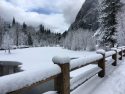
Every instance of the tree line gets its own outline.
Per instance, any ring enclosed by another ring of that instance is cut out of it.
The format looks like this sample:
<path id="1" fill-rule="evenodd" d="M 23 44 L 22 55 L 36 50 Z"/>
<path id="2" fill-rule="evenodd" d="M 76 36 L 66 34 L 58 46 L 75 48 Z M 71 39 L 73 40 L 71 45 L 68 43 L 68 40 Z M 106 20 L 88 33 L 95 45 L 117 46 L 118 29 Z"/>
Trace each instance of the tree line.
<path id="1" fill-rule="evenodd" d="M 21 46 L 36 46 L 34 47 L 43 46 L 51 46 L 58 45 L 60 42 L 61 37 L 61 33 L 55 33 L 51 32 L 51 30 L 50 29 L 46 29 L 42 23 L 36 30 L 36 28 L 32 26 L 28 26 L 25 22 L 22 24 L 21 24 L 17 22 L 16 21 L 14 17 L 11 23 L 9 22 L 4 21 L 1 17 L 0 19 L 0 48 L 3 49 L 9 49 L 14 46 L 18 47 Z"/>

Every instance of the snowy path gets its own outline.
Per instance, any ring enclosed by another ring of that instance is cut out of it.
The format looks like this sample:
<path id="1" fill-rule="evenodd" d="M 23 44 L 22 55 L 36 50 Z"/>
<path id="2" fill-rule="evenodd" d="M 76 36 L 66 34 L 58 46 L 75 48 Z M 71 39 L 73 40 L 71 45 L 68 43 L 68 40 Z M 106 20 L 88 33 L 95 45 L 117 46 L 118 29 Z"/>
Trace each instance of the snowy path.
<path id="1" fill-rule="evenodd" d="M 70 94 L 125 94 L 125 57 L 123 62 L 122 60 L 122 64 L 121 62 L 117 67 L 110 66 L 110 71 L 108 67 L 108 70 L 106 70 L 107 73 L 105 77 L 104 78 L 100 78 L 97 76 L 94 77 L 90 80 L 75 90 Z"/>

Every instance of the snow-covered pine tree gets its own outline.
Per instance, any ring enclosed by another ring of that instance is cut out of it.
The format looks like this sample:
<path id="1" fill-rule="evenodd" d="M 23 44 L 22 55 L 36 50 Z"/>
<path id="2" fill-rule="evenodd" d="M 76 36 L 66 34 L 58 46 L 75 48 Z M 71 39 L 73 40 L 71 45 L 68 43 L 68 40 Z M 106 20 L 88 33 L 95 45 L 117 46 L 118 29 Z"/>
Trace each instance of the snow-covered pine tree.
<path id="1" fill-rule="evenodd" d="M 93 32 L 89 30 L 86 30 L 81 28 L 76 31 L 74 31 L 68 32 L 68 33 L 63 42 L 63 46 L 68 49 L 75 50 L 95 50 L 95 44 L 96 46 L 95 39 L 93 37 Z"/>
<path id="2" fill-rule="evenodd" d="M 105 45 L 112 47 L 116 44 L 117 40 L 116 38 L 117 38 L 116 36 L 118 31 L 117 30 L 117 14 L 121 7 L 121 3 L 120 0 L 103 0 L 101 4 L 100 15 L 101 13 L 100 18 L 100 22 L 101 30 L 100 28 L 101 32 L 100 30 L 101 33 L 100 38 L 101 36 L 100 40 L 101 38 L 100 42 L 101 46 L 107 46 Z"/>
<path id="3" fill-rule="evenodd" d="M 13 17 L 12 25 L 13 27 L 16 23 L 15 18 Z"/>
<path id="4" fill-rule="evenodd" d="M 5 33 L 3 39 L 2 48 L 6 49 L 5 50 L 5 53 L 7 49 L 9 54 L 10 53 L 12 52 L 10 52 L 12 45 L 13 47 L 13 39 L 14 38 L 10 37 L 10 31 L 5 31 Z"/>
<path id="5" fill-rule="evenodd" d="M 4 21 L 0 16 L 0 48 L 1 48 L 3 36 L 4 30 Z"/>
<path id="6" fill-rule="evenodd" d="M 29 35 L 28 33 L 28 45 L 32 46 L 33 44 L 32 38 L 30 33 Z"/>

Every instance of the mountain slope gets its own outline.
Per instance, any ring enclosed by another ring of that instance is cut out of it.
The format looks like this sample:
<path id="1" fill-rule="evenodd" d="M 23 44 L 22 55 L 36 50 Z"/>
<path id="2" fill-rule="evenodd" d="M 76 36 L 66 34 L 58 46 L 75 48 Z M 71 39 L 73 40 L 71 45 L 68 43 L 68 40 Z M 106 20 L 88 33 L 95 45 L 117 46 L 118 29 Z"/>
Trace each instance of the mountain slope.
<path id="1" fill-rule="evenodd" d="M 69 29 L 69 31 L 74 30 L 76 30 L 80 28 L 87 29 L 97 30 L 98 26 L 99 26 L 98 19 L 99 14 L 98 9 L 99 4 L 98 0 L 86 0 L 78 14 L 73 24 L 72 23 Z"/>

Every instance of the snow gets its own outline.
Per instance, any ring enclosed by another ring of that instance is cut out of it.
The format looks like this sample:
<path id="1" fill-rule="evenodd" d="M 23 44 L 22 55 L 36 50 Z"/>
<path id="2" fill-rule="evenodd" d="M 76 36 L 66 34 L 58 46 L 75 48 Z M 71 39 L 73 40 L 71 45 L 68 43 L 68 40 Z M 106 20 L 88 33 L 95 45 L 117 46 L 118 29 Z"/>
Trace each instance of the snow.
<path id="1" fill-rule="evenodd" d="M 41 80 L 45 80 L 47 78 L 57 74 L 61 72 L 61 71 L 58 65 L 57 65 L 52 62 L 52 58 L 55 56 L 61 57 L 65 57 L 69 56 L 69 58 L 75 58 L 77 57 L 79 59 L 72 59 L 70 63 L 71 69 L 88 63 L 102 58 L 104 57 L 100 54 L 95 53 L 97 52 L 76 51 L 72 51 L 63 49 L 59 47 L 40 47 L 36 48 L 32 48 L 11 50 L 12 54 L 5 53 L 4 51 L 0 51 L 0 57 L 1 61 L 17 61 L 22 63 L 22 69 L 25 71 L 18 73 L 9 75 L 1 77 L 0 78 L 0 94 L 4 94 L 9 91 L 11 91 L 22 88 L 22 87 L 31 85 L 32 84 Z M 71 93 L 72 94 L 124 94 L 125 90 L 125 79 L 124 81 L 125 75 L 125 59 L 124 61 L 120 61 L 116 67 L 111 65 L 114 60 L 110 57 L 106 58 L 107 62 L 106 63 L 106 75 L 104 78 L 100 78 L 96 75 L 82 85 Z M 83 67 L 77 70 L 71 72 L 70 75 L 72 79 L 71 82 L 72 86 L 70 87 L 72 88 L 76 87 L 78 85 L 86 79 L 88 79 L 85 77 L 89 77 L 101 70 L 94 64 L 90 64 L 90 65 Z M 45 92 L 44 94 L 57 94 L 55 91 Z M 115 52 L 116 51 L 111 51 L 110 54 L 113 52 Z"/>
<path id="2" fill-rule="evenodd" d="M 125 47 L 118 47 L 118 49 L 123 49 Z"/>
<path id="3" fill-rule="evenodd" d="M 120 61 L 119 65 L 116 67 L 115 67 L 111 65 L 107 67 L 106 68 L 106 76 L 104 78 L 100 78 L 97 76 L 95 76 L 88 81 L 72 92 L 70 93 L 73 94 L 124 94 L 125 92 L 125 79 L 124 81 L 125 75 L 125 60 L 121 61 Z"/>
<path id="4" fill-rule="evenodd" d="M 117 48 L 122 48 L 120 49 L 125 50 L 125 46 L 122 46 Z"/>
<path id="5" fill-rule="evenodd" d="M 90 56 L 88 55 L 81 58 L 76 59 L 72 60 L 71 59 L 70 65 L 70 69 L 75 69 L 73 68 L 79 67 L 86 64 L 99 60 L 103 58 L 104 57 L 100 54 L 95 54 L 91 55 Z"/>
<path id="6" fill-rule="evenodd" d="M 109 51 L 105 53 L 105 56 L 108 57 L 113 55 L 117 52 L 113 51 Z"/>
<path id="7" fill-rule="evenodd" d="M 122 49 L 120 48 L 112 48 L 110 49 L 118 52 L 122 51 Z"/>
<path id="8" fill-rule="evenodd" d="M 53 57 L 52 61 L 56 64 L 63 64 L 70 63 L 70 58 L 68 56 L 66 57 L 54 56 L 56 57 Z"/>
<path id="9" fill-rule="evenodd" d="M 122 50 L 125 50 L 125 48 L 122 48 Z"/>
<path id="10" fill-rule="evenodd" d="M 118 52 L 122 51 L 122 49 L 117 49 L 117 53 Z"/>
<path id="11" fill-rule="evenodd" d="M 58 94 L 57 91 L 49 91 L 45 93 L 42 94 Z"/>
<path id="12" fill-rule="evenodd" d="M 61 71 L 59 67 L 57 66 L 53 67 L 52 67 L 43 71 L 44 70 L 39 69 L 26 71 L 10 75 L 0 77 L 0 94 L 4 94 L 8 92 L 14 91 L 22 88 L 28 86 L 32 85 L 34 83 L 38 82 L 42 80 L 46 80 L 45 79 L 55 75 L 61 73 Z"/>
<path id="13" fill-rule="evenodd" d="M 117 52 L 113 51 L 106 51 L 108 52 L 104 51 L 106 50 L 100 49 L 96 51 L 96 53 L 101 54 L 105 54 L 105 57 L 107 57 L 111 56 Z M 115 48 L 114 48 L 111 50 L 119 50 Z"/>
<path id="14" fill-rule="evenodd" d="M 101 49 L 100 49 L 96 51 L 96 53 L 101 54 L 105 54 L 105 50 Z"/>
<path id="15" fill-rule="evenodd" d="M 48 69 L 54 66 L 55 66 L 57 65 L 53 63 L 52 60 L 53 57 L 56 56 L 64 57 L 69 56 L 69 58 L 73 58 L 78 57 L 76 58 L 82 57 L 86 57 L 86 55 L 90 55 L 88 56 L 96 54 L 95 52 L 81 51 L 72 51 L 64 49 L 60 47 L 36 47 L 38 48 L 33 48 L 19 49 L 13 50 L 12 49 L 11 54 L 5 53 L 4 51 L 0 51 L 0 61 L 17 61 L 22 63 L 22 69 L 26 71 L 29 70 L 43 69 L 43 70 L 48 68 Z"/>
<path id="16" fill-rule="evenodd" d="M 106 50 L 100 49 L 96 51 L 96 53 L 101 54 L 105 54 L 105 57 L 107 57 L 111 56 L 117 52 L 113 51 L 106 51 L 108 52 L 104 51 Z M 120 50 L 116 48 L 112 48 L 112 50 L 116 50 L 118 51 Z"/>
<path id="17" fill-rule="evenodd" d="M 118 56 L 116 57 L 120 58 L 122 56 L 118 54 Z"/>
<path id="18" fill-rule="evenodd" d="M 70 89 L 72 90 L 79 85 L 88 79 L 96 74 L 100 71 L 102 70 L 96 65 L 95 66 L 95 67 L 90 69 L 90 70 L 87 71 L 82 73 L 83 74 L 80 74 L 77 76 L 71 79 L 70 84 Z"/>
<path id="19" fill-rule="evenodd" d="M 106 57 L 106 64 L 105 62 L 106 67 L 112 65 L 112 64 L 115 60 L 111 58 L 113 57 L 108 57 L 107 59 Z"/>
<path id="20" fill-rule="evenodd" d="M 52 58 L 55 56 L 63 57 L 67 56 L 71 56 L 68 58 L 83 57 L 87 55 L 92 55 L 96 54 L 95 52 L 77 51 L 72 51 L 64 49 L 63 49 L 60 47 L 36 47 L 38 48 L 33 48 L 19 49 L 13 50 L 12 49 L 11 54 L 5 53 L 4 51 L 0 51 L 0 57 L 1 61 L 17 61 L 22 63 L 22 69 L 25 71 L 18 73 L 16 73 L 14 74 L 1 77 L 0 78 L 0 94 L 6 94 L 4 93 L 19 89 L 26 86 L 30 86 L 30 85 L 39 81 L 44 80 L 47 78 L 57 74 L 61 72 L 60 67 L 52 62 Z M 84 69 L 83 70 L 84 72 Z"/>
<path id="21" fill-rule="evenodd" d="M 70 72 L 70 76 L 71 78 L 79 76 L 79 74 L 82 74 L 90 70 L 91 69 L 96 67 L 96 65 L 92 64 L 85 66 L 76 70 Z M 82 71 L 81 72 L 81 70 L 82 70 Z"/>
<path id="22" fill-rule="evenodd" d="M 117 48 L 111 48 L 111 50 L 117 50 Z"/>

